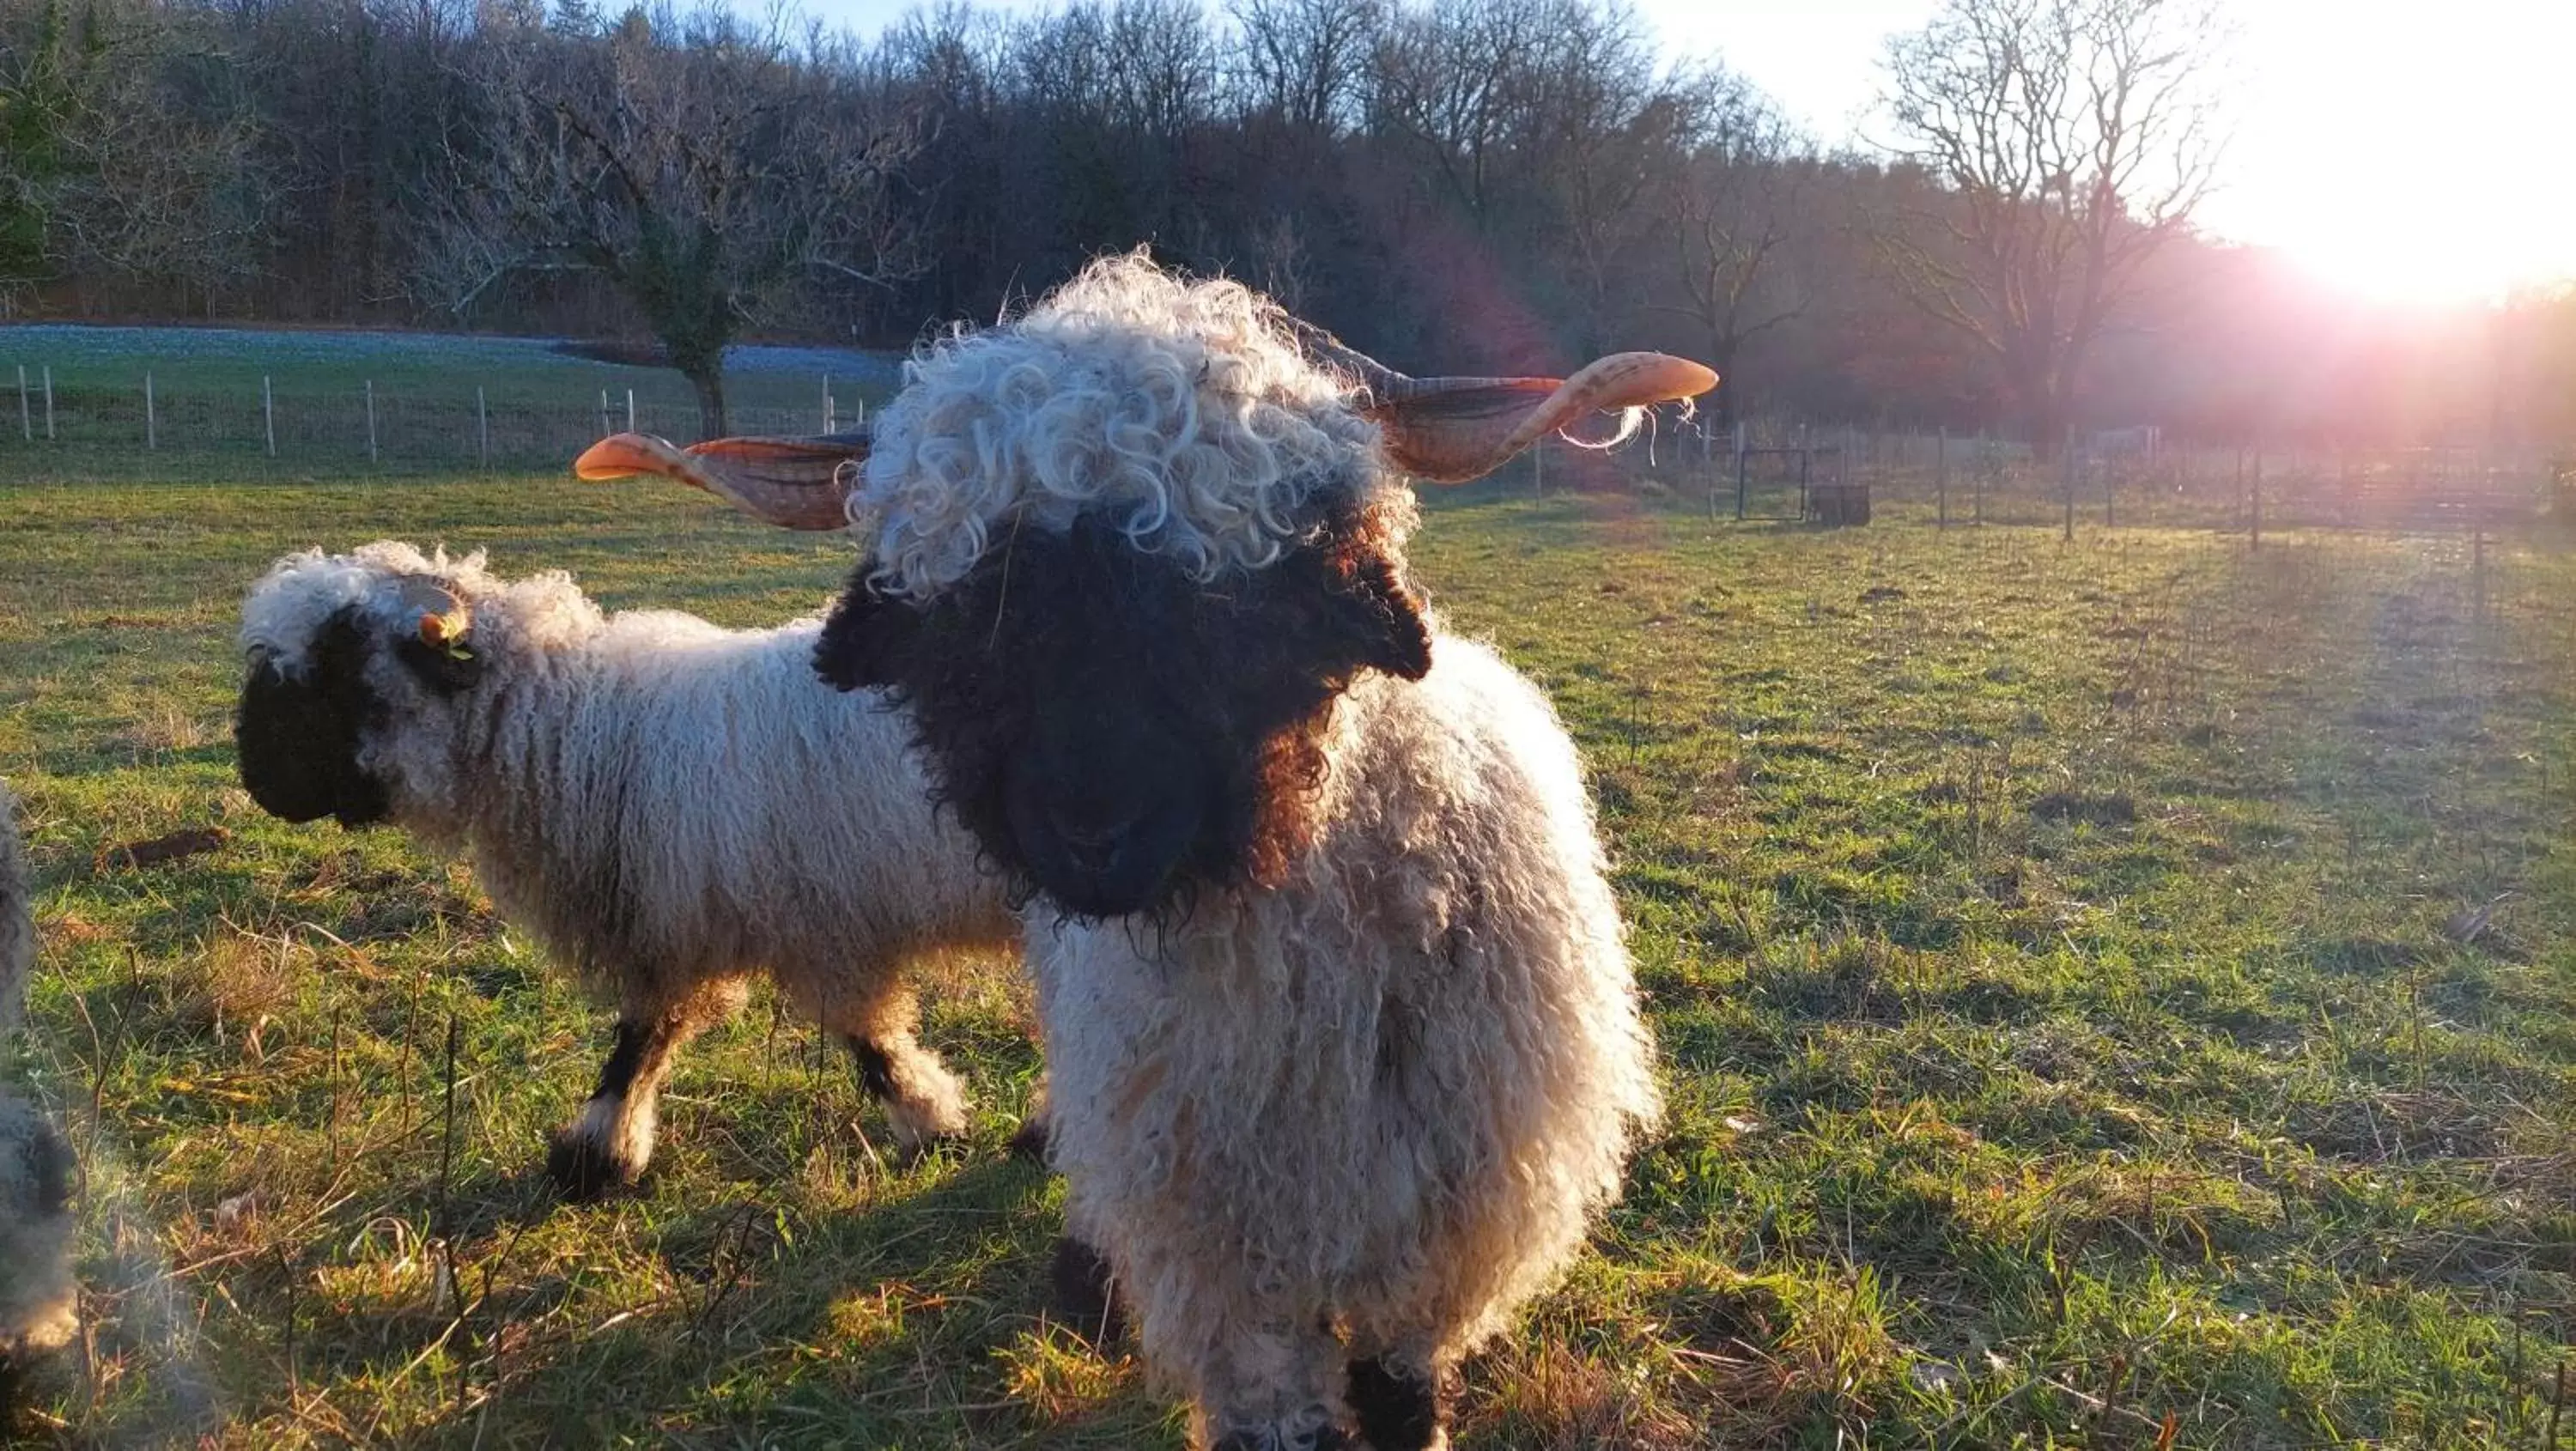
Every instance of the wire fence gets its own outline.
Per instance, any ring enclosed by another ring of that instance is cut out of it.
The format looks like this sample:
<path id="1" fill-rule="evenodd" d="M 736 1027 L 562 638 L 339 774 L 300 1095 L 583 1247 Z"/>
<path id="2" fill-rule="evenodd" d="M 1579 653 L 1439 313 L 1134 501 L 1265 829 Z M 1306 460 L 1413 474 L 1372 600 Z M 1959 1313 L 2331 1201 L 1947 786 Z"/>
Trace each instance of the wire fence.
<path id="1" fill-rule="evenodd" d="M 2446 533 L 2504 529 L 2576 513 L 2576 453 L 2463 444 L 2404 447 L 2291 447 L 2178 441 L 2146 428 L 2072 437 L 2050 454 L 2018 440 L 1989 435 L 1883 430 L 1766 420 L 1724 430 L 1692 422 L 1614 454 L 1595 454 L 1558 442 L 1515 464 L 1497 484 L 1509 490 L 1642 488 L 1698 503 L 1711 519 L 1862 525 L 1893 506 L 1908 519 L 1940 527 L 2121 525 L 2243 531 L 2258 537 L 2262 529 L 2327 528 Z"/>
<path id="2" fill-rule="evenodd" d="M 59 381 L 43 367 L 0 374 L 9 415 L 0 417 L 0 463 L 16 480 L 235 476 L 546 471 L 565 468 L 581 450 L 607 433 L 631 429 L 689 442 L 700 435 L 695 395 L 673 385 L 605 388 L 505 378 L 381 384 L 364 378 L 342 388 L 284 387 L 268 377 L 235 386 L 163 385 L 147 372 L 136 385 Z M 865 418 L 866 404 L 854 382 L 762 376 L 730 384 L 728 432 L 805 434 L 853 426 Z"/>
<path id="3" fill-rule="evenodd" d="M 2576 514 L 2576 456 L 2466 444 L 2396 448 L 2293 448 L 2180 441 L 2149 427 L 2070 436 L 2054 451 L 1994 435 L 1878 429 L 1767 418 L 1721 428 L 1703 418 L 1660 424 L 1612 453 L 1551 441 L 1501 471 L 1487 487 L 1508 492 L 1633 490 L 1696 503 L 1711 519 L 1861 525 L 1891 510 L 1938 527 L 2124 525 L 2247 531 L 2319 527 L 2441 532 L 2507 529 L 2549 514 Z M 560 378 L 437 374 L 386 381 L 246 378 L 234 384 L 165 386 L 146 370 L 133 383 L 63 382 L 42 364 L 0 374 L 0 389 L 14 389 L 15 418 L 0 414 L 0 466 L 13 481 L 357 476 L 559 471 L 601 435 L 631 429 L 686 442 L 700 436 L 697 399 L 667 372 L 603 388 Z M 854 427 L 867 407 L 856 379 L 754 372 L 729 379 L 728 432 L 797 435 Z"/>

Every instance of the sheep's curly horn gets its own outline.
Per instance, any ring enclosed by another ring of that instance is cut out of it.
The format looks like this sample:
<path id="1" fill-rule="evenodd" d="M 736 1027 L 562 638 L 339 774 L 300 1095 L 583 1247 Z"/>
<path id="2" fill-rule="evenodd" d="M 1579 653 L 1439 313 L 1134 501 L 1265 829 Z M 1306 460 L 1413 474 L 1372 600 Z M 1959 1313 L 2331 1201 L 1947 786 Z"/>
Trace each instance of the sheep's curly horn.
<path id="1" fill-rule="evenodd" d="M 800 438 L 744 437 L 714 439 L 682 449 L 654 436 L 623 432 L 597 442 L 577 459 L 573 468 L 580 478 L 599 481 L 649 473 L 674 478 L 724 499 L 746 514 L 784 528 L 811 531 L 837 530 L 846 526 L 844 499 L 857 480 L 852 464 L 865 460 L 870 448 L 870 433 L 860 430 Z"/>
<path id="2" fill-rule="evenodd" d="M 1697 397 L 1718 385 L 1718 374 L 1703 365 L 1661 353 L 1629 352 L 1598 359 L 1569 378 L 1413 378 L 1382 365 L 1321 329 L 1299 322 L 1299 341 L 1310 358 L 1358 386 L 1357 410 L 1379 423 L 1389 460 L 1407 473 L 1432 484 L 1462 483 L 1484 475 L 1543 438 L 1592 413 L 1630 410 Z"/>

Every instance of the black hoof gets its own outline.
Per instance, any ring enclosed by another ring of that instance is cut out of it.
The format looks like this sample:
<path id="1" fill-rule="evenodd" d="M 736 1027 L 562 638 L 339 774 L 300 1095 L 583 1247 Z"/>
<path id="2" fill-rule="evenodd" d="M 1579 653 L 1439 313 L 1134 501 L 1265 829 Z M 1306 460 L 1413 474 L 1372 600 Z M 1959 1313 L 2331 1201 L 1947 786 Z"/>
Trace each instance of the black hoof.
<path id="1" fill-rule="evenodd" d="M 1045 1165 L 1047 1159 L 1050 1143 L 1048 1126 L 1043 1116 L 1033 1116 L 1024 1121 L 1008 1142 L 1008 1153 L 1013 1158 Z"/>
<path id="2" fill-rule="evenodd" d="M 635 1186 L 642 1176 L 641 1169 L 620 1158 L 603 1152 L 587 1139 L 560 1132 L 553 1137 L 547 1160 L 547 1173 L 561 1199 L 574 1203 L 590 1203 Z"/>
<path id="3" fill-rule="evenodd" d="M 1446 1416 L 1436 1378 L 1422 1370 L 1373 1358 L 1349 1362 L 1347 1399 L 1362 1438 L 1373 1451 L 1421 1451 L 1437 1443 Z"/>
<path id="4" fill-rule="evenodd" d="M 1104 1345 L 1124 1336 L 1126 1314 L 1115 1292 L 1114 1274 L 1106 1260 L 1089 1245 L 1069 1235 L 1060 1237 L 1056 1243 L 1051 1270 L 1053 1308 L 1058 1319 Z"/>
<path id="5" fill-rule="evenodd" d="M 898 1149 L 898 1163 L 908 1169 L 935 1158 L 955 1160 L 965 1156 L 969 1139 L 962 1133 L 932 1135 Z"/>

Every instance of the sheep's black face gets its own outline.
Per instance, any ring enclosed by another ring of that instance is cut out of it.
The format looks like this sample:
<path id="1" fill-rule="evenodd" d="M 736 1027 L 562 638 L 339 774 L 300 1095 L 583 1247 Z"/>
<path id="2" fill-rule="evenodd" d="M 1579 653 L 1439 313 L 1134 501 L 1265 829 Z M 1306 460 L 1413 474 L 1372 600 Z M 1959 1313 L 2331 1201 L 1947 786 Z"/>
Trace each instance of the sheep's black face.
<path id="1" fill-rule="evenodd" d="M 887 685 L 911 708 L 942 799 L 1015 883 L 1086 919 L 1165 911 L 1199 888 L 1275 882 L 1310 838 L 1310 810 L 1326 766 L 1317 738 L 1336 696 L 1366 667 L 1418 679 L 1429 667 L 1428 631 L 1374 519 L 1356 510 L 1329 521 L 1323 544 L 1296 551 L 1269 568 L 1201 585 L 1165 559 L 1139 552 L 1113 527 L 1085 518 L 1063 537 L 1030 529 L 997 549 L 963 580 L 923 607 L 878 598 L 859 577 L 843 595 L 818 644 L 817 668 L 837 686 Z"/>
<path id="2" fill-rule="evenodd" d="M 334 815 L 344 827 L 358 827 L 384 819 L 390 807 L 388 788 L 360 767 L 361 733 L 381 716 L 384 706 L 364 677 L 369 645 L 354 606 L 334 614 L 314 640 L 304 671 L 290 676 L 265 652 L 253 652 L 234 725 L 239 772 L 244 787 L 266 812 L 296 823 Z"/>

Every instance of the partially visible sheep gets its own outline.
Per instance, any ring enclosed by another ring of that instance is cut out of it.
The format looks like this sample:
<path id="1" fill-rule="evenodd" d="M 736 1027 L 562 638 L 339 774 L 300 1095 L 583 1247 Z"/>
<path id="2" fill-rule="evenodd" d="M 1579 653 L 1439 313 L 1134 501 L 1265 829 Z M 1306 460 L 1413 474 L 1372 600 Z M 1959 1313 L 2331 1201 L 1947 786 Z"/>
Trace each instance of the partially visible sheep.
<path id="1" fill-rule="evenodd" d="M 50 1121 L 23 1098 L 0 1088 L 0 1418 L 9 1413 L 14 1381 L 31 1360 L 66 1346 L 78 1331 L 77 1298 L 70 1259 L 75 1223 L 71 1210 L 73 1154 Z M 16 824 L 16 802 L 4 784 L 0 786 L 0 1036 L 17 1030 L 37 950 L 31 912 L 31 881 Z"/>
<path id="2" fill-rule="evenodd" d="M 912 363 L 903 392 L 880 414 L 849 514 L 874 547 L 824 627 L 817 664 L 837 685 L 889 689 L 912 713 L 941 798 L 1036 904 L 1028 950 L 1050 1062 L 1048 1125 L 1073 1236 L 1101 1250 L 1153 1364 L 1195 1401 L 1198 1439 L 1229 1451 L 1316 1451 L 1357 1434 L 1378 1451 L 1417 1451 L 1446 1442 L 1443 1385 L 1452 1367 L 1563 1267 L 1618 1184 L 1631 1143 L 1659 1108 L 1651 1053 L 1574 748 L 1542 696 L 1484 646 L 1440 633 L 1405 578 L 1403 543 L 1415 512 L 1395 473 L 1468 477 L 1576 416 L 1703 390 L 1714 376 L 1681 361 L 1628 354 L 1559 380 L 1405 380 L 1346 353 L 1232 283 L 1182 284 L 1138 259 L 1114 259 L 998 329 L 945 341 Z M 788 444 L 726 441 L 684 453 L 628 437 L 591 452 L 584 473 L 671 472 L 787 523 L 826 511 L 769 507 L 829 475 Z M 1078 1282 L 1089 1268 L 1078 1248 L 1058 1268 Z"/>
<path id="3" fill-rule="evenodd" d="M 395 821 L 438 847 L 465 847 L 502 914 L 532 932 L 619 1010 L 615 1046 L 581 1115 L 556 1137 L 548 1168 L 564 1192 L 582 1198 L 637 1179 L 653 1153 L 656 1095 L 681 1047 L 742 1004 L 748 975 L 766 967 L 791 1002 L 843 1038 L 907 1150 L 962 1133 L 966 1125 L 960 1085 L 914 1035 L 917 1011 L 903 968 L 923 955 L 1010 950 L 1018 933 L 1003 884 L 980 869 L 972 840 L 935 816 L 905 721 L 874 694 L 840 695 L 813 679 L 816 622 L 735 632 L 677 612 L 603 613 L 561 572 L 498 581 L 482 565 L 383 541 L 340 556 L 311 551 L 283 558 L 249 593 L 239 639 L 249 662 L 236 729 L 241 779 L 259 805 L 286 820 Z"/>

